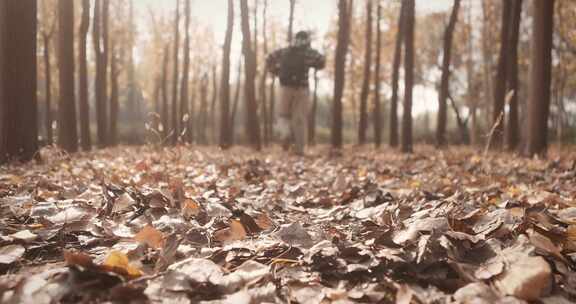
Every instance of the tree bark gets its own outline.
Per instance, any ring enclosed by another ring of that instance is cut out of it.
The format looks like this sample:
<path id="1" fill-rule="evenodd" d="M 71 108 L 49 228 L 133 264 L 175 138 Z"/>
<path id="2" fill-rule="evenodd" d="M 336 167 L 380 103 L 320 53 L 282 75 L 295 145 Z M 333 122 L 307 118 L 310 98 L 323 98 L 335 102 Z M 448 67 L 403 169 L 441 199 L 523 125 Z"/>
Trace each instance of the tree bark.
<path id="1" fill-rule="evenodd" d="M 414 77 L 414 38 L 415 16 L 415 0 L 407 0 L 404 2 L 406 5 L 406 9 L 405 38 L 405 78 L 405 84 L 404 107 L 403 111 L 402 134 L 401 150 L 405 153 L 413 153 L 412 130 L 412 106 Z"/>
<path id="2" fill-rule="evenodd" d="M 309 124 L 309 135 L 308 139 L 310 145 L 315 145 L 316 143 L 316 122 L 318 102 L 318 90 L 319 78 L 317 72 L 318 71 L 315 71 L 314 76 L 314 83 L 313 94 L 312 105 L 310 113 Z"/>
<path id="3" fill-rule="evenodd" d="M 38 149 L 37 98 L 36 94 L 37 84 L 37 60 L 36 56 L 37 44 L 37 0 L 19 0 L 17 1 L 0 1 L 0 164 L 10 160 L 28 161 L 34 158 Z"/>
<path id="4" fill-rule="evenodd" d="M 382 7 L 379 2 L 377 5 L 376 34 L 376 56 L 375 61 L 374 84 L 374 107 L 373 111 L 374 137 L 375 146 L 380 147 L 382 143 L 382 128 L 383 124 L 382 119 L 381 92 L 381 62 L 382 40 L 381 20 L 382 16 Z"/>
<path id="5" fill-rule="evenodd" d="M 208 89 L 209 83 L 208 76 L 204 75 L 201 80 L 199 86 L 200 100 L 198 120 L 199 123 L 198 128 L 198 143 L 205 146 L 208 142 L 207 138 L 208 118 Z"/>
<path id="6" fill-rule="evenodd" d="M 170 47 L 168 43 L 164 48 L 163 57 L 161 88 L 162 94 L 162 99 L 161 122 L 162 126 L 160 131 L 165 139 L 167 139 L 169 132 L 170 127 L 169 126 L 169 108 L 168 85 L 168 69 L 170 58 Z"/>
<path id="7" fill-rule="evenodd" d="M 249 19 L 250 19 L 247 0 L 241 0 L 241 18 L 243 41 L 243 51 L 245 63 L 245 86 L 244 86 L 246 106 L 246 117 L 245 126 L 246 134 L 249 144 L 256 150 L 261 150 L 261 140 L 260 127 L 258 117 L 258 113 L 255 90 L 255 81 L 257 66 L 255 54 L 252 48 L 252 43 Z"/>
<path id="8" fill-rule="evenodd" d="M 293 32 L 294 16 L 295 10 L 296 0 L 289 0 L 290 2 L 289 24 L 288 29 L 288 41 L 289 45 L 291 45 L 293 40 Z"/>
<path id="9" fill-rule="evenodd" d="M 218 95 L 218 77 L 217 64 L 214 64 L 212 71 L 212 75 L 211 80 L 212 80 L 211 99 L 210 114 L 211 144 L 217 145 L 218 141 L 218 127 L 217 112 L 216 107 L 217 109 Z"/>
<path id="10" fill-rule="evenodd" d="M 437 124 L 436 141 L 437 147 L 444 147 L 446 144 L 447 110 L 447 103 L 450 92 L 450 77 L 451 73 L 450 66 L 451 62 L 452 44 L 455 27 L 458 19 L 458 15 L 461 3 L 461 0 L 455 0 L 454 3 L 451 16 L 444 35 L 444 51 L 442 67 L 442 72 L 439 96 L 439 106 Z"/>
<path id="11" fill-rule="evenodd" d="M 110 145 L 114 146 L 118 144 L 118 126 L 119 104 L 119 84 L 118 53 L 118 49 L 117 42 L 113 39 L 110 49 L 111 54 L 110 75 L 110 82 L 111 86 L 110 95 L 110 118 L 109 141 Z"/>
<path id="12" fill-rule="evenodd" d="M 84 151 L 90 151 L 92 143 L 91 141 L 90 126 L 89 103 L 88 78 L 88 71 L 87 64 L 88 66 L 87 51 L 87 39 L 90 22 L 90 0 L 82 0 L 82 17 L 79 32 L 79 42 L 78 46 L 79 54 L 79 108 L 80 130 L 80 138 L 81 146 Z"/>
<path id="13" fill-rule="evenodd" d="M 405 25 L 405 12 L 406 8 L 405 2 L 402 2 L 398 21 L 395 50 L 392 71 L 392 95 L 390 103 L 390 125 L 389 132 L 390 130 L 389 143 L 391 147 L 396 147 L 399 145 L 398 110 L 398 104 L 400 69 L 402 59 Z"/>
<path id="14" fill-rule="evenodd" d="M 264 68 L 262 69 L 259 87 L 260 104 L 262 105 L 262 109 L 261 113 L 263 121 L 263 132 L 264 144 L 268 145 L 272 137 L 271 126 L 269 119 L 268 111 L 267 92 L 267 88 L 266 84 L 268 77 L 268 71 L 264 63 Z M 268 1 L 264 0 L 264 3 L 262 11 L 262 36 L 263 40 L 262 42 L 264 55 L 268 54 L 268 42 L 267 29 L 268 25 L 267 20 L 268 5 Z"/>
<path id="15" fill-rule="evenodd" d="M 236 117 L 240 101 L 242 85 L 242 58 L 241 56 L 238 65 L 237 78 L 234 98 L 231 112 L 230 117 L 230 126 L 231 140 L 231 144 L 235 143 L 234 142 L 235 132 L 234 133 Z"/>
<path id="16" fill-rule="evenodd" d="M 509 36 L 509 55 L 507 76 L 508 78 L 508 91 L 515 92 L 510 99 L 507 134 L 507 145 L 509 150 L 516 150 L 518 147 L 520 142 L 518 98 L 519 85 L 518 64 L 518 47 L 520 26 L 522 14 L 522 0 L 513 0 L 511 17 L 512 16 Z"/>
<path id="17" fill-rule="evenodd" d="M 373 28 L 372 0 L 366 0 L 366 10 L 367 18 L 366 16 L 365 44 L 365 48 L 364 71 L 363 76 L 364 76 L 360 99 L 360 106 L 358 136 L 358 142 L 361 146 L 366 143 L 366 139 L 368 126 L 368 100 L 371 80 L 372 60 L 372 26 Z"/>
<path id="18" fill-rule="evenodd" d="M 45 72 L 45 89 L 46 93 L 45 102 L 46 102 L 45 125 L 47 138 L 46 139 L 46 144 L 50 145 L 54 144 L 52 124 L 53 123 L 52 110 L 52 89 L 51 82 L 52 84 L 51 63 L 51 56 L 50 43 L 51 35 L 43 32 L 43 41 L 44 45 L 43 56 Z"/>
<path id="19" fill-rule="evenodd" d="M 231 65 L 230 56 L 234 25 L 234 0 L 228 0 L 228 7 L 227 28 L 223 50 L 222 67 L 220 89 L 220 147 L 223 149 L 227 149 L 231 147 L 232 143 L 233 124 L 231 124 L 230 109 L 230 75 Z"/>
<path id="20" fill-rule="evenodd" d="M 350 38 L 350 28 L 349 7 L 350 3 L 346 0 L 339 0 L 338 9 L 339 14 L 338 21 L 339 25 L 338 32 L 338 38 L 335 57 L 335 73 L 332 116 L 331 142 L 333 147 L 338 149 L 342 147 L 343 143 L 343 104 L 342 102 L 345 84 L 346 60 Z"/>
<path id="21" fill-rule="evenodd" d="M 59 48 L 58 46 L 60 98 L 58 113 L 58 144 L 65 150 L 71 153 L 77 152 L 78 148 L 77 125 L 75 99 L 74 70 L 74 4 L 73 0 L 58 0 L 58 15 L 59 25 L 58 40 Z"/>
<path id="22" fill-rule="evenodd" d="M 194 119 L 191 116 L 188 108 L 188 104 L 190 100 L 189 95 L 189 81 L 190 59 L 190 21 L 191 7 L 190 0 L 185 0 L 184 17 L 184 52 L 183 56 L 184 60 L 182 73 L 180 103 L 180 114 L 182 118 L 181 122 L 182 126 L 181 130 L 186 134 L 183 139 L 188 142 L 193 142 L 194 139 L 193 132 L 190 127 Z M 182 119 L 187 115 L 188 119 Z"/>
<path id="23" fill-rule="evenodd" d="M 171 125 L 172 130 L 171 143 L 176 144 L 180 135 L 180 127 L 181 117 L 178 112 L 178 99 L 179 61 L 179 41 L 180 7 L 180 0 L 175 0 L 176 2 L 175 18 L 174 23 L 174 30 L 173 61 L 172 93 L 171 118 L 172 118 Z"/>
<path id="24" fill-rule="evenodd" d="M 503 144 L 505 124 L 504 119 L 499 119 L 505 110 L 505 99 L 507 94 L 506 89 L 507 71 L 508 73 L 507 65 L 509 53 L 509 41 L 508 37 L 510 26 L 510 20 L 512 8 L 512 1 L 508 0 L 503 0 L 503 5 L 501 35 L 500 40 L 501 42 L 499 58 L 496 78 L 494 82 L 494 96 L 492 118 L 492 123 L 494 127 L 493 137 L 491 147 L 493 149 L 501 149 Z"/>
<path id="25" fill-rule="evenodd" d="M 531 72 L 529 91 L 528 115 L 527 156 L 542 155 L 546 155 L 548 143 L 548 120 L 550 109 L 551 81 L 551 73 L 552 51 L 554 27 L 554 0 L 534 0 L 534 14 L 532 39 Z"/>

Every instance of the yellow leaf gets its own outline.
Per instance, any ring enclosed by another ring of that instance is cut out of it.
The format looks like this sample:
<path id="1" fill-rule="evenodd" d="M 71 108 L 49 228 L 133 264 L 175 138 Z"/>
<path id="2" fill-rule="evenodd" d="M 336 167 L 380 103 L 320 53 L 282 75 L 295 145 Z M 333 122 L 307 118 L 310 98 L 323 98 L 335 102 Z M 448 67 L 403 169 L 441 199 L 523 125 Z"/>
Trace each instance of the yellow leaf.
<path id="1" fill-rule="evenodd" d="M 152 248 L 159 249 L 163 247 L 164 241 L 164 234 L 153 227 L 148 225 L 146 226 L 139 232 L 133 237 L 138 242 L 146 244 Z"/>
<path id="2" fill-rule="evenodd" d="M 125 272 L 128 276 L 133 277 L 138 277 L 142 275 L 142 272 L 137 268 L 131 265 L 129 260 L 127 256 L 123 253 L 118 251 L 111 251 L 104 262 L 103 266 L 110 269 L 111 271 L 119 273 Z"/>

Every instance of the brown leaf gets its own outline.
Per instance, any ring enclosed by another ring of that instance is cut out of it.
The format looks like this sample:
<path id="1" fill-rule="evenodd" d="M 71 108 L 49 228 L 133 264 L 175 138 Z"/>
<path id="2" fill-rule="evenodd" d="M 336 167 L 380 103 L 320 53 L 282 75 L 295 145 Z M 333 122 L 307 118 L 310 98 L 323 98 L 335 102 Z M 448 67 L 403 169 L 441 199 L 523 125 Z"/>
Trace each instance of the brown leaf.
<path id="1" fill-rule="evenodd" d="M 500 277 L 496 279 L 495 284 L 503 294 L 513 296 L 526 301 L 533 301 L 538 299 L 545 295 L 550 289 L 552 282 L 552 271 L 550 266 L 546 260 L 541 257 L 536 257 L 526 256 L 512 263 L 504 273 Z"/>
<path id="2" fill-rule="evenodd" d="M 24 254 L 26 250 L 23 246 L 19 245 L 9 245 L 1 248 L 0 249 L 0 264 L 11 264 L 19 260 Z"/>
<path id="3" fill-rule="evenodd" d="M 246 230 L 240 221 L 232 219 L 229 227 L 215 232 L 214 237 L 217 241 L 224 242 L 242 240 L 246 238 L 247 234 Z"/>
<path id="4" fill-rule="evenodd" d="M 147 225 L 139 232 L 134 236 L 135 240 L 141 243 L 146 244 L 152 248 L 159 249 L 163 247 L 164 241 L 164 237 L 163 233 L 151 226 Z"/>

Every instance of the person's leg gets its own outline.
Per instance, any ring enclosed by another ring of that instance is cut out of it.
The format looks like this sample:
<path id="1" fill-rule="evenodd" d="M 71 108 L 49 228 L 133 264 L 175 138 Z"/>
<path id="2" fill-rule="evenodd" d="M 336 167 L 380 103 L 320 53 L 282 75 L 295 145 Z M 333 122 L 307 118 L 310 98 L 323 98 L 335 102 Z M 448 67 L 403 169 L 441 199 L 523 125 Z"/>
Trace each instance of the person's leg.
<path id="1" fill-rule="evenodd" d="M 307 88 L 302 88 L 295 91 L 295 98 L 292 116 L 292 128 L 295 139 L 296 153 L 300 155 L 304 155 L 305 146 L 307 141 L 308 131 L 308 119 L 310 102 L 309 99 L 309 92 Z"/>

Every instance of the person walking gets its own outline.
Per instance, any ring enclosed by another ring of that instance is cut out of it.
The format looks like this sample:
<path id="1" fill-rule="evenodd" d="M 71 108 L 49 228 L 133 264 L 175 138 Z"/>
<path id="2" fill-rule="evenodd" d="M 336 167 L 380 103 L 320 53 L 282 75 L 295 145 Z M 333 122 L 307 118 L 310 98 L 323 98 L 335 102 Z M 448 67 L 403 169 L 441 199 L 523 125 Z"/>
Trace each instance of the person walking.
<path id="1" fill-rule="evenodd" d="M 310 108 L 309 71 L 311 69 L 321 70 L 325 67 L 326 61 L 325 57 L 316 50 L 311 47 L 311 36 L 309 32 L 301 31 L 295 35 L 294 43 L 288 47 L 277 50 L 269 55 L 266 62 L 268 71 L 279 78 L 281 87 L 281 98 L 279 108 L 279 114 L 278 127 L 282 138 L 285 143 L 289 144 L 292 135 L 295 142 L 295 151 L 297 155 L 303 155 L 307 141 L 308 123 L 308 119 Z"/>

